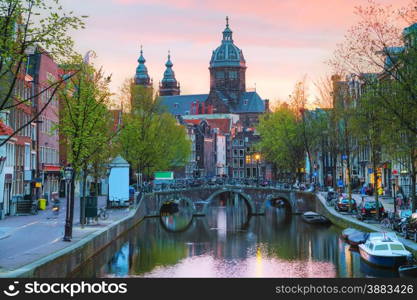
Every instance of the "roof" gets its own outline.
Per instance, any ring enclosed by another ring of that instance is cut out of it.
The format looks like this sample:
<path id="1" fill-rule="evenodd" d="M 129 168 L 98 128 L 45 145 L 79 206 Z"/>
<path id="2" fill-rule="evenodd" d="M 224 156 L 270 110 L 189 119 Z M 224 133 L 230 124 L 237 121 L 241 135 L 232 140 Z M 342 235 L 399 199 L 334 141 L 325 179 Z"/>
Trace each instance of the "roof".
<path id="1" fill-rule="evenodd" d="M 118 156 L 114 158 L 111 162 L 110 166 L 119 165 L 125 165 L 129 166 L 129 163 L 123 158 L 119 155 Z"/>
<path id="2" fill-rule="evenodd" d="M 161 98 L 162 104 L 166 106 L 171 113 L 175 115 L 184 115 L 189 114 L 191 109 L 191 105 L 194 101 L 198 101 L 201 103 L 206 101 L 208 97 L 208 94 L 195 94 L 193 95 L 162 96 Z M 237 104 L 230 106 L 231 113 L 263 113 L 265 110 L 265 104 L 257 92 L 243 92 L 240 96 Z M 223 95 L 221 92 L 217 92 L 220 99 L 227 99 L 227 96 Z"/>
<path id="3" fill-rule="evenodd" d="M 186 95 L 166 96 L 162 96 L 161 98 L 162 104 L 168 108 L 169 112 L 173 114 L 174 115 L 183 115 L 187 114 L 187 110 L 189 115 L 191 108 L 191 104 L 195 101 L 204 102 L 208 99 L 208 94 L 193 94 L 191 95 Z"/>

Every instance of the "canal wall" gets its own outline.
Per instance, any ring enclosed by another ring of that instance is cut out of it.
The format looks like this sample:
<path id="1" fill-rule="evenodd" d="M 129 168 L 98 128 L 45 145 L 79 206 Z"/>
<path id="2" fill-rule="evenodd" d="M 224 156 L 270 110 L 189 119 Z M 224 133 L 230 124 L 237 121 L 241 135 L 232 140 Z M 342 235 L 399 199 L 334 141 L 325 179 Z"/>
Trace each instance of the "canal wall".
<path id="1" fill-rule="evenodd" d="M 329 219 L 332 223 L 342 228 L 346 228 L 350 227 L 366 232 L 382 232 L 387 231 L 382 228 L 373 224 L 368 224 L 353 218 L 350 216 L 340 214 L 334 210 L 334 208 L 326 205 L 325 198 L 320 194 L 315 194 L 316 202 L 315 200 L 316 209 L 315 211 Z M 410 240 L 399 237 L 399 240 L 403 243 L 407 250 L 411 252 L 416 259 L 417 257 L 417 244 Z"/>
<path id="2" fill-rule="evenodd" d="M 144 209 L 144 202 L 142 198 L 138 205 L 125 217 L 115 222 L 96 231 L 67 247 L 24 266 L 12 271 L 0 274 L 0 277 L 7 278 L 14 278 L 18 277 L 29 278 L 60 278 L 67 277 L 87 261 L 102 250 L 119 237 L 143 220 L 146 216 L 146 209 Z"/>

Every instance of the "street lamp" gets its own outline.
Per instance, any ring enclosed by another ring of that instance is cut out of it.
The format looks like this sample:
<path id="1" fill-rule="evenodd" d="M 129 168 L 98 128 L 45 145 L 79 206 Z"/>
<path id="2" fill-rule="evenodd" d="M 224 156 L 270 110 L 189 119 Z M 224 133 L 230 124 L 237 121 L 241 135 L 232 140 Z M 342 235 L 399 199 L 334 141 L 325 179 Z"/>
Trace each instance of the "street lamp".
<path id="1" fill-rule="evenodd" d="M 394 211 L 394 216 L 396 216 L 397 208 L 397 204 L 395 190 L 395 177 L 392 178 L 393 195 Z"/>
<path id="2" fill-rule="evenodd" d="M 66 182 L 66 186 L 67 192 L 66 194 L 67 198 L 66 223 L 65 221 L 65 234 L 63 240 L 63 241 L 67 241 L 70 242 L 72 238 L 73 215 L 73 209 L 74 207 L 72 191 L 72 181 L 74 170 L 71 166 L 67 166 L 64 170 L 64 178 Z"/>
<path id="3" fill-rule="evenodd" d="M 255 159 L 257 164 L 257 186 L 259 186 L 259 162 L 261 157 L 259 153 L 256 153 L 254 156 Z"/>

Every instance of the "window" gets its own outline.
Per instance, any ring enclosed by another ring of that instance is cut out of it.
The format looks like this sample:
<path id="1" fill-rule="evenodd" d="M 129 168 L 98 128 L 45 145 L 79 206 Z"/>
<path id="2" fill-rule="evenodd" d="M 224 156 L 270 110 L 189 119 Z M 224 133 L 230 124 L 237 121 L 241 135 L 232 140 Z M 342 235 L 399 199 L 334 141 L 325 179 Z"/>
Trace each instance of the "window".
<path id="1" fill-rule="evenodd" d="M 217 71 L 216 74 L 216 78 L 219 79 L 224 79 L 225 76 L 223 75 L 225 75 L 223 71 Z"/>
<path id="2" fill-rule="evenodd" d="M 390 246 L 391 250 L 395 251 L 397 250 L 401 250 L 399 251 L 404 250 L 405 250 L 403 246 L 400 244 L 390 244 Z"/>
<path id="3" fill-rule="evenodd" d="M 233 167 L 237 168 L 238 166 L 238 160 L 239 159 L 235 158 L 233 160 Z"/>
<path id="4" fill-rule="evenodd" d="M 248 99 L 244 99 L 244 103 L 242 104 L 247 105 L 248 105 Z"/>
<path id="5" fill-rule="evenodd" d="M 246 176 L 247 178 L 251 177 L 250 173 L 252 173 L 250 171 L 252 170 L 250 168 L 246 168 Z"/>
<path id="6" fill-rule="evenodd" d="M 245 160 L 241 159 L 239 161 L 239 167 L 242 168 L 244 167 L 244 161 Z"/>
<path id="7" fill-rule="evenodd" d="M 386 244 L 379 244 L 381 245 L 376 245 L 375 247 L 375 251 L 381 251 L 388 250 L 388 245 Z"/>
<path id="8" fill-rule="evenodd" d="M 237 79 L 237 71 L 230 71 L 229 74 L 229 78 L 232 79 Z"/>
<path id="9" fill-rule="evenodd" d="M 245 150 L 241 149 L 239 151 L 239 156 L 242 157 L 244 156 L 244 151 Z"/>
<path id="10" fill-rule="evenodd" d="M 238 156 L 238 151 L 239 150 L 235 149 L 233 151 L 233 156 L 236 157 Z"/>
<path id="11" fill-rule="evenodd" d="M 174 103 L 174 108 L 178 108 L 179 107 L 179 103 L 175 102 L 177 103 Z"/>
<path id="12" fill-rule="evenodd" d="M 240 177 L 240 178 L 244 178 L 244 171 L 242 170 L 241 169 L 239 173 Z"/>

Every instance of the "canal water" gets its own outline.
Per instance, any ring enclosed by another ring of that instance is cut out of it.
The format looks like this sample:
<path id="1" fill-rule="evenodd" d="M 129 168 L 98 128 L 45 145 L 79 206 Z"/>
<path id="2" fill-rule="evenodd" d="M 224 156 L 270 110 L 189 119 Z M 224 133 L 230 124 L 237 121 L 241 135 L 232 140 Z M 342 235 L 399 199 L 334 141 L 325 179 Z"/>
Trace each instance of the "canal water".
<path id="1" fill-rule="evenodd" d="M 181 204 L 178 212 L 174 212 L 163 217 L 146 219 L 91 260 L 71 276 L 76 277 L 161 277 L 165 278 L 180 277 L 292 277 L 398 277 L 398 272 L 375 268 L 362 261 L 358 252 L 350 248 L 340 237 L 341 229 L 335 226 L 312 225 L 303 222 L 301 216 L 288 214 L 284 207 L 268 204 L 265 215 L 248 217 L 248 209 L 243 200 L 237 201 L 226 195 L 220 197 L 211 203 L 206 217 L 192 217 L 187 203 Z"/>

